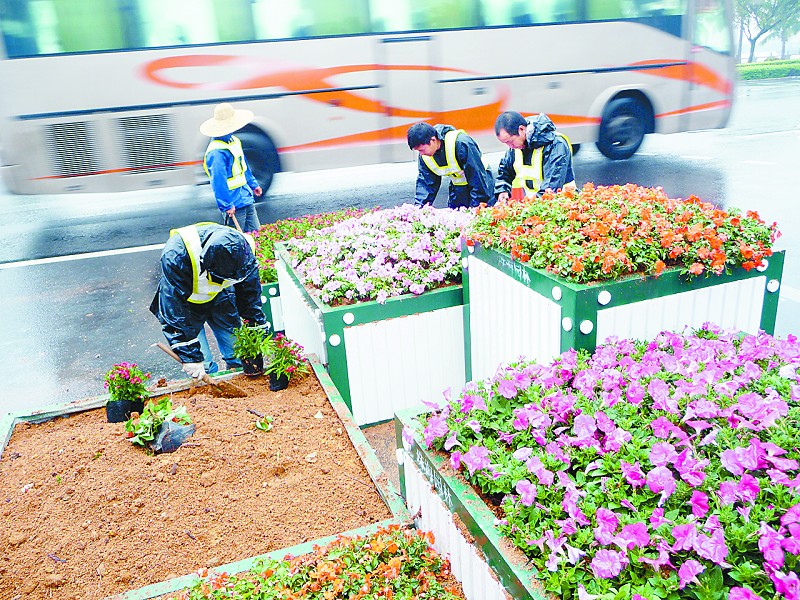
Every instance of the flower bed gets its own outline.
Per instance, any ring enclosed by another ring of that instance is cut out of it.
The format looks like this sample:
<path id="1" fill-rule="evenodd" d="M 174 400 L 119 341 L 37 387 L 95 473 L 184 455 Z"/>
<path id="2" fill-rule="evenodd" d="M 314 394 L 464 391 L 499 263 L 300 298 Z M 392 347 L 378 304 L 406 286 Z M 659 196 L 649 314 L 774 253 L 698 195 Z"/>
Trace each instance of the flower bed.
<path id="1" fill-rule="evenodd" d="M 446 387 L 460 387 L 464 380 L 464 345 L 459 235 L 461 227 L 470 217 L 464 212 L 407 206 L 380 211 L 318 231 L 304 239 L 277 245 L 279 278 L 286 334 L 310 352 L 320 357 L 360 425 L 389 420 L 397 409 L 408 407 Z"/>
<path id="2" fill-rule="evenodd" d="M 489 542 L 485 550 L 506 587 L 526 590 L 521 597 L 543 597 L 534 584 L 561 598 L 731 598 L 799 598 L 800 540 L 800 432 L 795 424 L 800 416 L 800 342 L 793 336 L 783 342 L 768 335 L 734 335 L 710 326 L 684 335 L 664 332 L 650 342 L 616 341 L 589 353 L 568 351 L 549 365 L 522 362 L 500 367 L 492 379 L 470 383 L 445 408 L 426 417 L 424 429 L 406 430 L 404 443 L 419 472 L 443 479 L 421 445 L 449 452 L 449 463 L 491 503 L 498 517 L 497 529 L 466 514 L 467 527 Z M 531 561 L 522 571 L 492 539 L 499 531 Z M 449 506 L 484 504 L 473 497 L 452 499 L 456 486 L 435 485 Z"/>
<path id="3" fill-rule="evenodd" d="M 441 557 L 429 546 L 434 537 L 429 533 L 388 526 L 368 535 L 341 536 L 323 546 L 316 545 L 310 553 L 307 548 L 299 555 L 292 552 L 282 557 L 273 555 L 255 561 L 249 572 L 239 575 L 231 575 L 219 569 L 211 573 L 202 568 L 198 575 L 202 578 L 177 596 L 177 600 L 210 600 L 214 599 L 263 597 L 258 593 L 269 590 L 269 598 L 294 598 L 298 600 L 309 600 L 317 598 L 417 598 L 421 600 L 456 600 L 464 598 L 459 585 L 451 578 L 449 561 Z"/>
<path id="4" fill-rule="evenodd" d="M 768 227 L 753 213 L 724 212 L 694 198 L 684 201 L 667 198 L 661 190 L 630 185 L 595 188 L 588 184 L 580 193 L 545 194 L 542 199 L 515 201 L 481 210 L 468 227 L 465 257 L 465 320 L 468 326 L 467 378 L 489 377 L 496 364 L 522 356 L 546 362 L 569 348 L 593 349 L 609 336 L 646 339 L 665 329 L 676 330 L 714 320 L 723 327 L 756 333 L 760 329 L 773 333 L 784 257 L 782 252 L 773 254 L 770 245 L 778 234 L 774 224 Z"/>
<path id="5" fill-rule="evenodd" d="M 0 570 L 0 590 L 27 598 L 105 598 L 113 592 L 128 600 L 142 600 L 178 591 L 189 583 L 174 576 L 194 571 L 199 565 L 216 566 L 311 540 L 319 543 L 342 531 L 363 535 L 391 524 L 410 524 L 410 518 L 379 462 L 320 363 L 313 362 L 314 375 L 293 379 L 287 391 L 269 392 L 267 380 L 231 376 L 249 395 L 235 400 L 214 397 L 184 381 L 157 389 L 158 395 L 186 405 L 198 432 L 174 453 L 153 455 L 130 443 L 122 424 L 107 423 L 101 410 L 108 395 L 28 413 L 0 417 L 0 488 L 4 526 L 0 531 L 3 566 Z"/>
<path id="6" fill-rule="evenodd" d="M 263 308 L 269 324 L 273 331 L 283 331 L 283 327 L 280 294 L 275 267 L 274 243 L 280 242 L 291 239 L 304 237 L 309 231 L 326 227 L 338 222 L 353 218 L 357 218 L 370 211 L 362 209 L 349 208 L 336 211 L 280 220 L 270 224 L 262 225 L 253 236 L 256 244 L 256 258 L 258 263 L 260 280 L 262 284 L 262 294 Z"/>

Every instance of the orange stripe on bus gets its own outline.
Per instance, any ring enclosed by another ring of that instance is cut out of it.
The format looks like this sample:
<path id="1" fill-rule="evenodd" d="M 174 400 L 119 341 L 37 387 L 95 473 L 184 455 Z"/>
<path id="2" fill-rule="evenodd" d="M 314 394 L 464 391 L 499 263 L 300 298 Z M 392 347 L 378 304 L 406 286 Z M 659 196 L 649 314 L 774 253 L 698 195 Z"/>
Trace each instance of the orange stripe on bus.
<path id="1" fill-rule="evenodd" d="M 715 71 L 697 62 L 690 62 L 687 64 L 675 64 L 665 66 L 646 71 L 646 73 L 677 80 L 686 81 L 712 89 L 728 96 L 732 94 L 733 85 L 730 80 L 722 77 Z M 664 64 L 667 60 L 650 60 L 631 63 L 631 66 L 645 66 L 653 64 Z"/>
<path id="2" fill-rule="evenodd" d="M 729 100 L 722 100 L 714 102 L 688 107 L 656 115 L 656 118 L 660 118 L 685 114 L 714 109 L 727 108 L 731 106 L 732 102 Z"/>

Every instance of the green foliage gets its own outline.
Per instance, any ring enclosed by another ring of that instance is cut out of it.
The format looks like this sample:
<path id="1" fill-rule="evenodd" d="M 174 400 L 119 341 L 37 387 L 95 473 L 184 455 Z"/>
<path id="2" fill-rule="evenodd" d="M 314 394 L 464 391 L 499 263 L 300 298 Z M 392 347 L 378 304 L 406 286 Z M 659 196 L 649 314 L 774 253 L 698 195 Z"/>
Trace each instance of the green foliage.
<path id="1" fill-rule="evenodd" d="M 393 598 L 397 600 L 456 600 L 462 597 L 457 589 L 448 584 L 449 561 L 438 555 L 430 546 L 433 542 L 433 534 L 390 526 L 368 537 L 340 537 L 324 547 L 315 546 L 313 553 L 296 557 L 288 556 L 282 560 L 258 560 L 249 572 L 230 576 L 225 573 L 208 573 L 208 569 L 202 569 L 197 573 L 203 578 L 177 596 L 177 600 L 219 600 L 233 598 L 259 600 L 293 599 L 298 600 L 322 600 L 332 598 Z"/>
<path id="2" fill-rule="evenodd" d="M 148 442 L 153 440 L 156 432 L 163 422 L 171 420 L 182 425 L 192 424 L 185 407 L 173 408 L 171 398 L 167 395 L 156 401 L 151 400 L 145 404 L 143 411 L 139 418 L 126 421 L 125 428 L 128 437 L 133 444 L 144 446 Z"/>
<path id="3" fill-rule="evenodd" d="M 262 354 L 262 346 L 266 337 L 266 334 L 263 328 L 250 327 L 246 322 L 233 331 L 235 340 L 233 349 L 235 357 L 242 359 L 253 359 Z"/>
<path id="4" fill-rule="evenodd" d="M 106 389 L 108 389 L 110 397 L 110 401 L 137 401 L 145 399 L 148 395 L 145 382 L 150 378 L 150 373 L 146 373 L 141 370 L 136 363 L 130 363 L 125 362 L 114 365 L 104 376 Z"/>
<path id="5" fill-rule="evenodd" d="M 778 60 L 761 63 L 738 64 L 737 68 L 740 80 L 756 80 L 781 78 L 793 76 L 800 76 L 800 60 Z"/>

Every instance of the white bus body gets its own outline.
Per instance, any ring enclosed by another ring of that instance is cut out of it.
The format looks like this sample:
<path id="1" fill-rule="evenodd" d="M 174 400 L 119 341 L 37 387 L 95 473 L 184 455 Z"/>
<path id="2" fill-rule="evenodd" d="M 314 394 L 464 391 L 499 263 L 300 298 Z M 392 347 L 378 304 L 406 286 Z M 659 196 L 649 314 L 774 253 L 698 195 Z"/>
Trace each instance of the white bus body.
<path id="1" fill-rule="evenodd" d="M 199 133 L 199 124 L 212 116 L 214 104 L 225 101 L 253 111 L 257 118 L 241 133 L 252 168 L 266 188 L 276 170 L 301 171 L 414 159 L 405 139 L 408 126 L 419 121 L 451 124 L 472 134 L 485 153 L 504 149 L 494 136 L 494 120 L 502 110 L 548 114 L 574 144 L 596 142 L 610 158 L 626 158 L 637 149 L 645 132 L 668 133 L 725 126 L 730 112 L 735 78 L 729 23 L 729 0 L 692 0 L 667 20 L 678 35 L 634 19 L 407 31 L 139 49 L 23 54 L 0 61 L 0 138 L 4 179 L 11 192 L 31 194 L 115 191 L 195 183 L 202 176 L 201 161 L 208 139 Z M 695 1 L 718 10 L 713 37 L 727 54 L 692 41 L 699 32 Z M 4 3 L 48 2 L 56 0 L 0 0 Z M 7 46 L 17 39 L 4 36 Z"/>

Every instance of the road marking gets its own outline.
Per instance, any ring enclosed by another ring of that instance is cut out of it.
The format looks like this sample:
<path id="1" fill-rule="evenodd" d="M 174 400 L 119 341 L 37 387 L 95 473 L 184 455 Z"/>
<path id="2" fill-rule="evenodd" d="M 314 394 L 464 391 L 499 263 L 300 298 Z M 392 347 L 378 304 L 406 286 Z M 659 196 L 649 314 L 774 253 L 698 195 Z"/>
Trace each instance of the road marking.
<path id="1" fill-rule="evenodd" d="M 800 303 L 800 289 L 795 288 L 783 285 L 780 290 L 780 299 L 784 299 L 799 303 Z"/>
<path id="2" fill-rule="evenodd" d="M 0 264 L 0 270 L 13 268 L 33 266 L 78 260 L 143 252 L 162 249 L 165 244 L 156 244 L 152 245 L 103 251 L 70 255 L 13 262 Z"/>
<path id="3" fill-rule="evenodd" d="M 700 160 L 712 160 L 715 158 L 707 156 L 686 155 L 682 155 L 681 158 L 685 159 Z"/>

